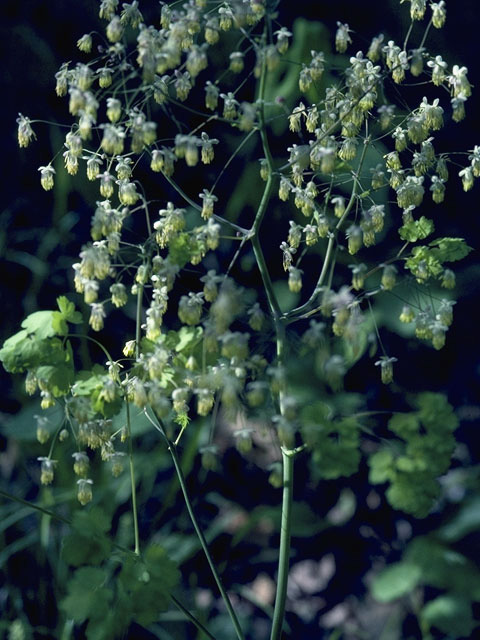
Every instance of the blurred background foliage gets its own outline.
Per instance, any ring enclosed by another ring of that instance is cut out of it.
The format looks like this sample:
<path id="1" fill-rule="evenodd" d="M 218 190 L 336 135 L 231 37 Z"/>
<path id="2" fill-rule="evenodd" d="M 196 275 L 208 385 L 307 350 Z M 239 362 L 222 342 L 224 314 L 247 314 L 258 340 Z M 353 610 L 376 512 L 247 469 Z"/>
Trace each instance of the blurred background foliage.
<path id="1" fill-rule="evenodd" d="M 368 406 L 386 410 L 402 402 L 405 394 L 426 390 L 446 392 L 460 420 L 453 467 L 442 480 L 443 494 L 432 514 L 421 521 L 394 511 L 369 483 L 366 465 L 350 478 L 320 482 L 314 466 L 298 462 L 286 638 L 374 639 L 467 638 L 476 633 L 480 612 L 480 492 L 479 485 L 480 353 L 478 294 L 480 289 L 478 187 L 465 195 L 458 180 L 452 179 L 439 215 L 446 235 L 463 236 L 475 251 L 458 266 L 456 317 L 445 347 L 440 353 L 406 335 L 398 336 L 400 301 L 385 296 L 379 312 L 394 331 L 386 338 L 389 352 L 399 356 L 395 384 L 386 390 L 372 365 L 361 359 L 346 376 L 345 390 L 336 401 L 354 411 L 357 397 L 367 398 Z M 3 0 L 0 9 L 2 164 L 2 204 L 0 208 L 0 246 L 2 319 L 0 342 L 15 332 L 26 313 L 55 307 L 56 297 L 72 290 L 72 265 L 88 236 L 91 206 L 96 197 L 86 179 L 58 171 L 54 192 L 41 191 L 37 167 L 48 163 L 62 145 L 62 137 L 56 125 L 34 125 L 38 140 L 26 152 L 17 148 L 15 120 L 18 112 L 53 123 L 69 122 L 66 103 L 54 95 L 54 75 L 63 61 L 80 59 L 75 44 L 80 35 L 99 26 L 96 1 Z M 45 446 L 36 441 L 34 416 L 40 411 L 37 403 L 25 395 L 21 376 L 9 377 L 2 369 L 0 419 L 0 489 L 58 513 L 61 521 L 35 512 L 27 506 L 0 496 L 0 638 L 74 638 L 57 604 L 65 598 L 70 561 L 61 540 L 71 530 L 66 523 L 78 509 L 70 461 L 60 458 L 53 487 L 40 487 L 37 457 L 45 454 Z M 277 453 L 259 436 L 251 453 L 244 457 L 235 450 L 232 431 L 240 425 L 222 424 L 216 441 L 220 453 L 216 467 L 207 472 L 197 451 L 208 442 L 208 423 L 194 422 L 182 440 L 182 463 L 197 512 L 214 555 L 250 639 L 267 638 L 277 556 L 280 491 L 267 482 Z M 141 541 L 159 541 L 181 568 L 183 600 L 219 639 L 229 640 L 230 626 L 189 521 L 165 447 L 146 422 L 136 421 Z M 297 22 L 297 3 L 280 2 L 280 20 L 298 36 L 293 54 L 300 59 L 313 48 L 327 51 L 336 67 L 344 63 L 330 48 L 337 20 L 349 23 L 366 50 L 371 37 L 381 32 L 398 41 L 407 29 L 407 10 L 396 0 L 339 0 L 334 3 L 302 2 Z M 474 90 L 465 121 L 442 131 L 442 148 L 462 151 L 480 143 L 480 108 L 477 7 L 473 0 L 449 2 L 446 28 L 431 33 L 428 46 L 449 62 L 468 66 Z M 119 544 L 131 546 L 130 486 L 126 473 L 112 483 L 106 465 L 95 469 L 95 504 L 102 504 L 108 527 Z M 247 147 L 238 160 L 238 183 L 219 187 L 232 195 L 225 213 L 230 219 L 251 214 L 261 188 L 257 162 L 246 163 L 253 150 Z M 146 629 L 133 623 L 125 637 L 175 639 L 200 637 L 179 612 L 171 609 Z M 264 224 L 271 225 L 271 244 L 263 248 L 284 305 L 295 303 L 284 282 L 278 246 L 286 231 L 279 225 L 280 211 L 273 208 Z M 267 88 L 270 99 L 292 94 L 293 75 L 283 67 Z M 315 353 L 298 365 L 298 385 L 314 395 Z M 247 256 L 233 275 L 243 284 L 255 288 L 259 277 Z M 104 334 L 107 344 L 129 330 L 129 315 L 116 315 Z M 273 151 L 287 147 L 285 120 L 274 123 Z M 309 291 L 316 275 L 313 253 L 305 263 L 304 288 Z M 147 17 L 158 10 L 156 1 L 144 0 L 140 5 Z M 86 545 L 86 554 L 96 554 L 92 539 L 80 537 L 74 544 Z M 82 357 L 87 365 L 99 355 L 85 347 Z M 168 189 L 158 196 L 168 198 Z"/>

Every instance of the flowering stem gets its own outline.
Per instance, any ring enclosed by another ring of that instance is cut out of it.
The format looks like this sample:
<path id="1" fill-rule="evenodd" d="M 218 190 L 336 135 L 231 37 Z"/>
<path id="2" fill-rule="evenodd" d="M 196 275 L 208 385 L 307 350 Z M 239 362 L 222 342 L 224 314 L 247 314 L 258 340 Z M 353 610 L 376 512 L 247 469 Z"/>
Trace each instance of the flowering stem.
<path id="1" fill-rule="evenodd" d="M 281 312 L 273 289 L 273 285 L 268 270 L 260 243 L 259 238 L 259 230 L 272 194 L 274 184 L 273 171 L 273 161 L 268 142 L 265 123 L 264 112 L 264 100 L 266 73 L 266 61 L 263 62 L 259 88 L 259 128 L 263 149 L 268 167 L 268 175 L 264 191 L 250 231 L 250 237 L 254 253 L 266 292 L 271 312 L 275 320 L 280 317 Z"/>
<path id="2" fill-rule="evenodd" d="M 194 616 L 190 612 L 185 606 L 172 595 L 170 595 L 171 600 L 184 615 L 196 626 L 198 630 L 202 632 L 211 640 L 216 640 L 214 636 L 210 633 L 206 627 L 202 625 L 200 621 Z"/>
<path id="3" fill-rule="evenodd" d="M 136 327 L 135 350 L 135 357 L 138 361 L 140 354 L 141 326 L 142 307 L 143 289 L 143 285 L 138 283 L 137 296 L 136 321 Z"/>
<path id="4" fill-rule="evenodd" d="M 336 240 L 336 235 L 342 226 L 344 221 L 348 217 L 357 197 L 357 189 L 360 184 L 358 178 L 360 174 L 365 158 L 370 139 L 366 137 L 363 147 L 357 170 L 353 177 L 353 185 L 351 195 L 348 203 L 343 214 L 335 226 L 334 232 L 330 235 L 322 268 L 319 278 L 312 294 L 308 300 L 302 305 L 288 312 L 287 317 L 301 314 L 306 311 L 323 285 L 328 269 Z"/>
<path id="5" fill-rule="evenodd" d="M 172 442 L 168 442 L 168 446 L 175 468 L 189 515 L 201 545 L 206 557 L 216 583 L 231 619 L 239 640 L 244 640 L 244 635 L 228 595 L 223 585 L 219 576 L 215 565 L 210 554 L 206 540 L 196 518 L 187 490 L 184 476 L 180 464 L 175 447 Z"/>
<path id="6" fill-rule="evenodd" d="M 130 413 L 130 406 L 128 401 L 126 398 L 126 412 L 127 420 L 128 442 L 128 450 L 130 474 L 131 479 L 132 501 L 133 520 L 134 528 L 134 540 L 135 554 L 140 555 L 139 529 L 138 524 L 138 519 L 136 495 L 136 488 L 134 468 L 132 439 Z"/>
<path id="7" fill-rule="evenodd" d="M 177 453 L 175 445 L 169 440 L 164 427 L 161 421 L 157 419 L 154 421 L 146 410 L 145 415 L 152 424 L 162 435 L 167 443 L 168 449 L 172 458 L 176 472 L 190 518 L 205 555 L 213 576 L 226 607 L 235 629 L 238 640 L 245 640 L 243 632 L 228 595 L 222 583 L 208 548 L 207 542 L 195 515 L 191 501 L 187 491 L 185 479 Z"/>
<path id="8" fill-rule="evenodd" d="M 281 526 L 279 555 L 278 572 L 275 605 L 270 640 L 280 640 L 284 621 L 289 567 L 291 527 L 293 496 L 294 460 L 297 450 L 289 450 L 282 446 L 283 476 L 283 492 Z"/>

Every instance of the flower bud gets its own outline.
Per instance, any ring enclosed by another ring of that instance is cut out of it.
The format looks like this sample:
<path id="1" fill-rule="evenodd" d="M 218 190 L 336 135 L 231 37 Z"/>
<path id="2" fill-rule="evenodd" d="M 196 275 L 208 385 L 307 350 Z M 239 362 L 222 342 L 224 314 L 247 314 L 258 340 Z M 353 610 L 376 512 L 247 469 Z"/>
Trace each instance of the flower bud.
<path id="1" fill-rule="evenodd" d="M 402 309 L 402 311 L 399 317 L 399 320 L 403 323 L 409 323 L 413 322 L 415 318 L 415 314 L 412 308 L 408 305 L 404 305 Z"/>
<path id="2" fill-rule="evenodd" d="M 42 166 L 38 169 L 41 173 L 41 177 L 40 179 L 42 188 L 47 191 L 52 189 L 54 185 L 54 180 L 55 170 L 50 164 L 46 166 Z"/>
<path id="3" fill-rule="evenodd" d="M 207 471 L 213 471 L 217 469 L 218 465 L 218 450 L 216 445 L 208 445 L 200 449 L 201 457 L 201 463 L 203 468 Z"/>
<path id="4" fill-rule="evenodd" d="M 82 506 L 84 506 L 89 503 L 92 499 L 93 496 L 92 491 L 93 480 L 89 479 L 80 478 L 77 482 L 77 497 Z"/>
<path id="5" fill-rule="evenodd" d="M 381 280 L 381 285 L 383 289 L 388 290 L 393 289 L 396 283 L 396 278 L 397 270 L 394 265 L 385 265 L 383 269 Z"/>
<path id="6" fill-rule="evenodd" d="M 88 474 L 89 468 L 89 458 L 85 452 L 76 452 L 71 455 L 74 459 L 74 466 L 73 464 L 74 473 L 82 478 L 86 478 Z"/>
<path id="7" fill-rule="evenodd" d="M 303 271 L 295 267 L 290 266 L 289 270 L 288 283 L 289 290 L 294 293 L 300 292 L 302 288 L 302 275 Z"/>
<path id="8" fill-rule="evenodd" d="M 394 357 L 382 356 L 379 360 L 375 362 L 375 366 L 380 366 L 381 370 L 381 380 L 383 384 L 390 384 L 393 380 L 393 363 L 397 361 L 397 358 Z"/>
<path id="9" fill-rule="evenodd" d="M 41 473 L 40 480 L 42 485 L 49 485 L 53 482 L 54 476 L 54 469 L 58 461 L 45 457 L 38 457 L 37 460 L 41 462 Z"/>

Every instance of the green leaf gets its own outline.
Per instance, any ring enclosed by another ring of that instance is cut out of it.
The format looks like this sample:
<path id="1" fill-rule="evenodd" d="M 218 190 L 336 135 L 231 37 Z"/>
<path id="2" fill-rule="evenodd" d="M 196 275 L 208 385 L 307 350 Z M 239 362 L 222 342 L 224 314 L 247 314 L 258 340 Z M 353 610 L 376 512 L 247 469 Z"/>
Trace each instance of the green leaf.
<path id="1" fill-rule="evenodd" d="M 75 311 L 75 305 L 64 296 L 60 296 L 57 300 L 57 304 L 60 311 L 56 311 L 52 312 L 52 325 L 55 331 L 59 335 L 68 335 L 68 327 L 67 322 L 78 324 L 82 322 L 82 315 L 77 311 Z"/>
<path id="2" fill-rule="evenodd" d="M 373 597 L 380 602 L 389 602 L 406 595 L 419 584 L 421 577 L 421 571 L 419 567 L 414 564 L 410 564 L 406 562 L 399 562 L 387 566 L 379 575 L 375 577 L 372 583 L 371 589 Z"/>
<path id="3" fill-rule="evenodd" d="M 108 517 L 97 506 L 88 511 L 79 511 L 75 512 L 72 523 L 72 532 L 63 539 L 62 558 L 69 564 L 73 566 L 80 566 L 87 563 L 94 564 L 99 564 L 110 556 L 111 548 L 111 539 L 106 534 L 110 527 L 110 522 Z"/>
<path id="4" fill-rule="evenodd" d="M 392 453 L 386 449 L 381 449 L 369 457 L 368 462 L 370 468 L 369 477 L 369 481 L 373 484 L 382 484 L 392 479 L 395 472 L 394 469 L 394 459 Z"/>
<path id="5" fill-rule="evenodd" d="M 188 327 L 184 326 L 177 332 L 169 332 L 169 337 L 171 333 L 176 333 L 175 340 L 176 340 L 175 351 L 177 352 L 181 352 L 187 348 L 193 346 L 192 342 L 193 343 L 199 340 L 202 336 L 203 331 L 202 327 Z"/>
<path id="6" fill-rule="evenodd" d="M 113 594 L 111 590 L 102 586 L 106 579 L 105 572 L 101 569 L 93 567 L 84 567 L 75 571 L 75 572 L 67 587 L 68 595 L 61 601 L 60 606 L 65 612 L 68 617 L 79 623 L 84 621 L 89 618 L 94 618 L 99 619 L 105 616 L 108 612 L 109 604 L 112 600 Z"/>
<path id="7" fill-rule="evenodd" d="M 124 609 L 119 611 L 116 605 L 115 611 L 109 610 L 106 616 L 102 616 L 101 618 L 92 618 L 87 625 L 85 633 L 87 640 L 115 640 L 120 637 L 123 637 L 128 628 L 129 620 L 125 620 Z M 119 621 L 119 615 L 124 619 Z M 121 622 L 127 622 L 122 627 Z"/>
<path id="8" fill-rule="evenodd" d="M 41 366 L 36 370 L 36 374 L 39 381 L 45 382 L 51 393 L 56 397 L 62 396 L 68 393 L 74 378 L 74 374 L 72 366 L 69 364 L 60 364 L 53 366 Z"/>
<path id="9" fill-rule="evenodd" d="M 74 303 L 70 301 L 65 296 L 61 296 L 57 298 L 57 304 L 61 314 L 67 321 L 75 324 L 81 322 L 81 316 L 80 312 L 76 311 Z"/>
<path id="10" fill-rule="evenodd" d="M 21 327 L 27 330 L 27 334 L 34 334 L 37 339 L 43 339 L 55 336 L 55 332 L 52 325 L 52 311 L 39 311 L 31 314 L 22 322 Z"/>
<path id="11" fill-rule="evenodd" d="M 439 277 L 443 272 L 443 267 L 440 260 L 435 256 L 434 251 L 424 246 L 418 246 L 413 248 L 411 256 L 406 259 L 405 264 L 406 268 L 410 270 L 417 279 L 418 282 L 423 282 L 430 277 Z M 424 268 L 420 271 L 420 265 Z"/>
<path id="12" fill-rule="evenodd" d="M 462 554 L 453 550 L 430 536 L 416 537 L 409 545 L 405 555 L 407 562 L 415 564 L 420 568 L 422 576 L 422 583 L 440 589 L 447 589 L 460 595 L 465 598 L 476 600 L 480 599 L 480 572 L 476 566 Z"/>
<path id="13" fill-rule="evenodd" d="M 61 341 L 56 338 L 51 338 L 40 340 L 32 336 L 25 335 L 22 339 L 16 340 L 13 347 L 4 348 L 0 352 L 0 357 L 6 370 L 12 373 L 19 373 L 36 368 L 41 365 L 50 365 L 54 366 L 63 364 L 69 359 L 69 355 Z"/>
<path id="14" fill-rule="evenodd" d="M 419 421 L 417 417 L 414 413 L 397 413 L 399 414 L 394 414 L 388 423 L 388 428 L 400 437 L 405 439 L 412 435 L 417 433 L 419 428 Z"/>
<path id="15" fill-rule="evenodd" d="M 56 311 L 52 311 L 52 326 L 56 334 L 59 335 L 64 336 L 68 334 L 68 327 L 67 323 L 65 319 L 60 312 Z"/>
<path id="16" fill-rule="evenodd" d="M 438 597 L 425 605 L 420 614 L 422 622 L 430 627 L 434 627 L 453 638 L 470 637 L 472 632 L 477 626 L 473 618 L 471 602 L 462 597 L 452 594 L 447 594 Z"/>
<path id="17" fill-rule="evenodd" d="M 472 532 L 480 530 L 480 496 L 476 495 L 471 499 L 463 503 L 458 512 L 452 519 L 452 520 L 443 526 L 438 530 L 438 534 L 441 539 L 448 542 L 456 542 Z"/>
<path id="18" fill-rule="evenodd" d="M 435 240 L 428 245 L 431 247 L 435 247 L 431 250 L 435 258 L 441 262 L 451 262 L 460 260 L 467 256 L 472 250 L 472 248 L 468 246 L 463 238 L 458 238 L 446 237 Z"/>
<path id="19" fill-rule="evenodd" d="M 409 242 L 415 242 L 421 239 L 424 239 L 434 231 L 434 222 L 426 217 L 422 216 L 419 220 L 410 222 L 402 226 L 399 230 L 399 234 L 402 239 Z"/>
<path id="20" fill-rule="evenodd" d="M 132 615 L 136 621 L 145 626 L 157 620 L 160 612 L 164 611 L 169 607 L 171 593 L 178 583 L 180 576 L 175 564 L 167 555 L 166 550 L 158 545 L 151 545 L 146 551 L 142 559 L 130 554 L 125 558 L 118 580 L 121 588 L 127 596 L 132 608 Z"/>

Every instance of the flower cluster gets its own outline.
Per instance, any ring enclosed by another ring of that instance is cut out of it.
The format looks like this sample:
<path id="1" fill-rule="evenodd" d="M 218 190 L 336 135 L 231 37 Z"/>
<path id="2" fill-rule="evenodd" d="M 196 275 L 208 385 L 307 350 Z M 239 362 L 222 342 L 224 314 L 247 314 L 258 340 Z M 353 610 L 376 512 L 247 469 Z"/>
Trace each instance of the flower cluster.
<path id="1" fill-rule="evenodd" d="M 84 172 L 97 194 L 91 222 L 91 240 L 79 247 L 79 261 L 73 265 L 75 290 L 90 308 L 89 326 L 100 333 L 119 308 L 135 320 L 135 334 L 127 335 L 117 354 L 87 378 L 73 374 L 61 389 L 37 376 L 38 365 L 14 365 L 27 373 L 27 389 L 42 392 L 42 407 L 49 407 L 65 394 L 65 418 L 78 446 L 72 457 L 82 505 L 92 499 L 88 449 L 98 450 L 117 476 L 123 466 L 123 454 L 116 442 L 130 437 L 129 425 L 114 429 L 113 421 L 125 401 L 146 412 L 151 420 L 185 428 L 192 415 L 215 418 L 220 405 L 229 417 L 249 412 L 269 422 L 284 446 L 293 446 L 302 429 L 298 399 L 289 390 L 289 368 L 285 360 L 288 324 L 298 327 L 303 347 L 320 352 L 318 371 L 328 395 L 341 390 L 347 369 L 366 352 L 365 325 L 377 296 L 389 296 L 404 282 L 453 289 L 455 277 L 449 263 L 465 256 L 469 249 L 457 238 L 438 238 L 427 245 L 419 244 L 436 230 L 434 222 L 418 214 L 429 193 L 435 205 L 445 201 L 450 161 L 434 136 L 448 121 L 461 121 L 471 90 L 466 67 L 448 65 L 441 56 L 428 53 L 424 42 L 399 44 L 379 33 L 365 50 L 345 55 L 357 37 L 347 24 L 339 22 L 334 41 L 345 71 L 332 73 L 333 58 L 327 52 L 313 49 L 293 66 L 285 54 L 299 55 L 291 46 L 292 33 L 283 26 L 274 31 L 268 3 L 258 0 L 161 2 L 156 22 L 147 26 L 137 2 L 119 4 L 118 0 L 101 0 L 99 15 L 105 22 L 106 45 L 94 32 L 78 38 L 78 49 L 89 61 L 63 64 L 56 76 L 56 94 L 67 99 L 72 122 L 66 133 L 62 150 L 66 171 L 72 176 Z M 440 350 L 452 320 L 453 301 L 444 297 L 426 304 L 418 293 L 401 311 L 399 320 L 413 325 L 412 333 Z M 242 211 L 236 211 L 222 182 L 225 173 L 233 180 L 238 157 L 251 152 L 253 138 L 262 149 L 258 182 L 264 191 L 250 214 L 256 186 Z M 282 309 L 263 250 L 269 239 L 265 217 L 277 211 L 285 237 L 280 246 L 286 282 L 294 303 Z M 265 296 L 242 288 L 230 275 L 240 259 L 254 262 L 261 275 Z M 410 0 L 410 20 L 421 22 L 428 14 L 435 29 L 445 23 L 445 3 Z M 395 96 L 412 76 L 425 82 L 425 97 L 410 111 L 401 98 L 394 105 L 385 96 Z M 475 145 L 459 175 L 466 192 L 480 175 L 480 148 Z M 358 435 L 349 438 L 350 422 L 332 425 L 353 466 L 358 463 Z M 376 361 L 383 384 L 392 383 L 394 356 L 385 352 L 382 340 L 377 340 L 383 351 Z M 288 100 L 275 95 L 274 77 L 287 72 L 296 74 Z M 269 138 L 273 126 L 284 127 L 286 144 L 281 158 L 273 158 Z M 18 115 L 18 142 L 24 148 L 35 138 L 30 118 Z M 39 168 L 42 188 L 55 189 L 55 170 L 50 162 Z M 386 232 L 399 236 L 397 252 L 378 258 Z M 50 458 L 41 458 L 42 483 L 52 482 L 55 464 Z M 252 445 L 249 429 L 239 431 L 235 446 L 246 454 Z M 201 453 L 205 465 L 212 469 L 216 449 L 209 446 Z M 320 265 L 313 289 L 307 264 L 311 257 Z M 47 339 L 66 338 L 67 332 L 61 324 Z M 39 439 L 46 441 L 45 429 L 39 424 Z M 68 350 L 61 357 L 73 367 Z"/>

